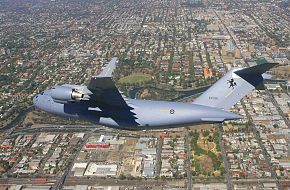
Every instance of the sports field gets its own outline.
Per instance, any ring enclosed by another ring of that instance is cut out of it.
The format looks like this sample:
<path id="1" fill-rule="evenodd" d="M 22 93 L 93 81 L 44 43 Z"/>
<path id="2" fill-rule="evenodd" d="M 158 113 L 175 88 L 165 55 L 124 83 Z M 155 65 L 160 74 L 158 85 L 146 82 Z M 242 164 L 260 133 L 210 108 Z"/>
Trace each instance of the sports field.
<path id="1" fill-rule="evenodd" d="M 118 82 L 120 84 L 125 84 L 129 85 L 140 84 L 145 83 L 152 80 L 152 79 L 151 75 L 140 73 L 135 73 L 130 75 L 129 75 L 120 79 Z"/>

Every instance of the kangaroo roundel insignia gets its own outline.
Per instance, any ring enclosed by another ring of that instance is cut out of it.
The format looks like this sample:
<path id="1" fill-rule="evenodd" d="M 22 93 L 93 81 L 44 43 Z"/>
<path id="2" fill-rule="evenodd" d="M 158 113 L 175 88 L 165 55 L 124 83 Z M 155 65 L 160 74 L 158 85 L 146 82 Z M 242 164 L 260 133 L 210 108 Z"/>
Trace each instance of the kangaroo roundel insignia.
<path id="1" fill-rule="evenodd" d="M 233 78 L 229 80 L 227 80 L 227 84 L 230 86 L 227 88 L 231 88 L 234 89 L 235 85 L 236 87 L 237 85 Z"/>

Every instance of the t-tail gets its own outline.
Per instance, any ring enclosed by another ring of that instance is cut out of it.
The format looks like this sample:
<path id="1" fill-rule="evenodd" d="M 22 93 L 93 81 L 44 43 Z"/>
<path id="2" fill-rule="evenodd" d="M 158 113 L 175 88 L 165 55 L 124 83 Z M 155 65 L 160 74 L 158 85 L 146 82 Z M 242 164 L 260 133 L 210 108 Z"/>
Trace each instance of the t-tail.
<path id="1" fill-rule="evenodd" d="M 224 110 L 228 110 L 239 101 L 246 95 L 251 91 L 256 88 L 256 89 L 260 89 L 263 85 L 263 80 L 268 78 L 269 75 L 265 74 L 266 70 L 267 71 L 278 64 L 276 63 L 265 63 L 257 65 L 247 68 L 233 68 L 224 76 L 194 101 L 193 104 L 197 104 L 206 106 L 219 108 Z"/>

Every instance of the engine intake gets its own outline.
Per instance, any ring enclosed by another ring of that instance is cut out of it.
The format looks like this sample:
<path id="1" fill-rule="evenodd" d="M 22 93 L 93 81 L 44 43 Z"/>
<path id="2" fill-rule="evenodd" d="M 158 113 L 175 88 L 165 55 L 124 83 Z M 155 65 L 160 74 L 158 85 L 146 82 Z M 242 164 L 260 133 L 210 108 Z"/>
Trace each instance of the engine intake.
<path id="1" fill-rule="evenodd" d="M 89 96 L 76 89 L 66 86 L 56 86 L 50 90 L 50 94 L 54 101 L 60 103 L 78 102 L 82 100 L 88 100 Z"/>
<path id="2" fill-rule="evenodd" d="M 71 94 L 71 98 L 74 100 L 80 100 L 84 97 L 84 93 L 83 95 L 82 93 L 77 91 L 73 89 Z"/>

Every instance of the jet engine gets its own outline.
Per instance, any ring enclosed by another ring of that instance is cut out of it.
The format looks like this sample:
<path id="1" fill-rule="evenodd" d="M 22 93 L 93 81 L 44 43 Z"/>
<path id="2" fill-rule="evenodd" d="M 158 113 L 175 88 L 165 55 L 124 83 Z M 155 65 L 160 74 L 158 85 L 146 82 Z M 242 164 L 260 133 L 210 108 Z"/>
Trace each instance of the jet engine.
<path id="1" fill-rule="evenodd" d="M 57 86 L 53 88 L 52 88 L 49 93 L 51 97 L 52 97 L 55 102 L 60 103 L 69 103 L 78 102 L 82 100 L 89 100 L 89 94 L 82 92 L 82 90 L 80 89 L 73 88 L 69 86 Z"/>

